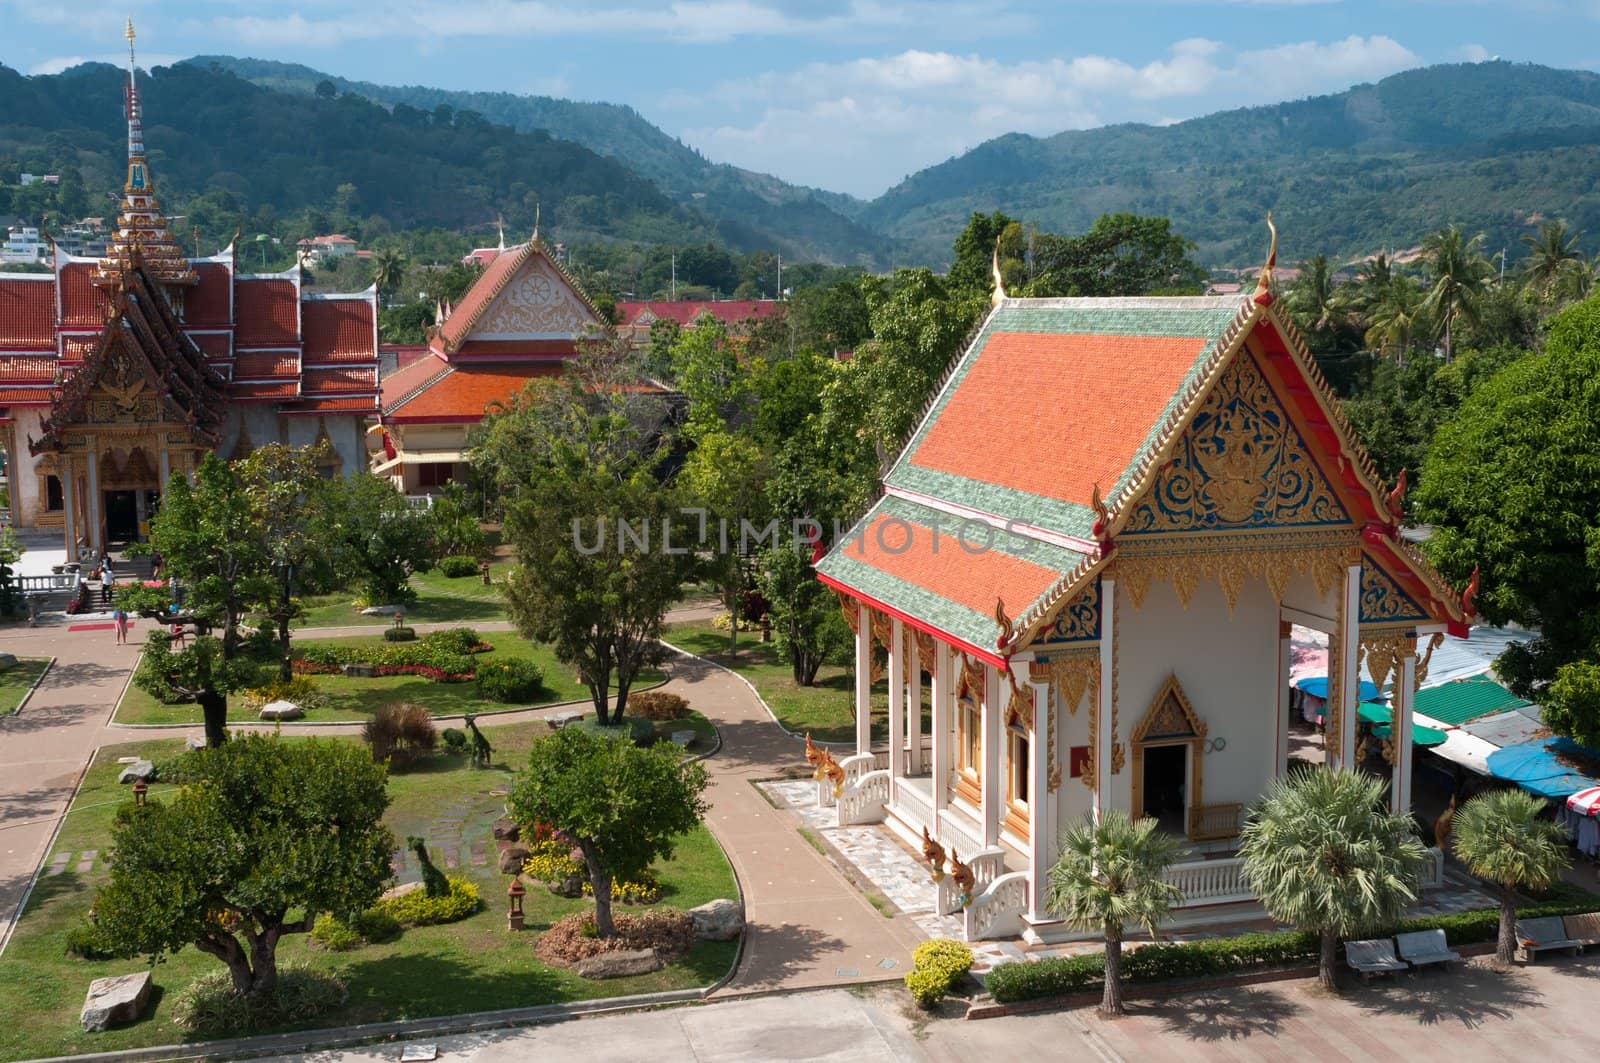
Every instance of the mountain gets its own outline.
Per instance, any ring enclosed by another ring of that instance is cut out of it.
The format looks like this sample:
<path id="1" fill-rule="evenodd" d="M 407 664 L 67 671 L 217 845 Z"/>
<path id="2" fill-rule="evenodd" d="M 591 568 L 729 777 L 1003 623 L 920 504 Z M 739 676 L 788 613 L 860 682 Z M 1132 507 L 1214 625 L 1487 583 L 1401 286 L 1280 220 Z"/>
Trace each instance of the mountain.
<path id="1" fill-rule="evenodd" d="M 852 219 L 867 205 L 844 195 L 789 184 L 771 176 L 712 162 L 652 124 L 628 106 L 506 93 L 453 91 L 420 86 L 391 86 L 341 78 L 299 64 L 217 55 L 202 55 L 186 61 L 189 65 L 226 70 L 267 89 L 310 95 L 325 81 L 340 93 L 360 96 L 390 107 L 402 105 L 431 113 L 440 107 L 476 112 L 489 121 L 527 133 L 541 131 L 610 157 L 657 185 L 672 198 L 714 219 L 730 244 L 749 251 L 764 247 L 791 258 L 871 265 L 889 260 L 889 241 Z"/>
<path id="2" fill-rule="evenodd" d="M 972 211 L 1000 210 L 1050 231 L 1080 232 L 1109 210 L 1166 215 L 1199 246 L 1199 260 L 1212 265 L 1257 265 L 1265 250 L 1264 213 L 1273 210 L 1286 261 L 1320 252 L 1346 257 L 1415 244 L 1426 233 L 1451 223 L 1488 235 L 1488 249 L 1513 248 L 1540 218 L 1561 217 L 1595 241 L 1600 232 L 1600 75 L 1492 61 L 1412 70 L 1335 95 L 1219 113 L 1168 126 L 1122 125 L 1039 138 L 1012 133 L 915 174 L 870 204 L 859 220 L 905 242 L 909 258 L 941 262 Z"/>

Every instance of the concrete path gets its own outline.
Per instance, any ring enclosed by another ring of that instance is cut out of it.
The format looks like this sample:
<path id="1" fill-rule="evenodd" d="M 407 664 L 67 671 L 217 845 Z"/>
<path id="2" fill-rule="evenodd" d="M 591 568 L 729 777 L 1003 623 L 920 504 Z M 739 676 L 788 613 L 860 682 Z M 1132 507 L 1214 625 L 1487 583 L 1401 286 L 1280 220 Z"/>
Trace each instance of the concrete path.
<path id="1" fill-rule="evenodd" d="M 744 894 L 749 927 L 738 973 L 720 995 L 897 979 L 910 968 L 909 953 L 922 936 L 908 917 L 885 918 L 797 831 L 798 820 L 770 805 L 751 783 L 803 765 L 802 745 L 774 723 L 757 696 L 740 678 L 697 658 L 673 654 L 667 661 L 668 685 L 718 726 L 723 745 L 706 763 L 710 776 L 708 825 L 728 853 Z M 58 662 L 20 716 L 0 721 L 0 935 L 11 921 L 78 780 L 97 747 L 152 738 L 203 734 L 201 726 L 126 727 L 109 723 L 112 710 L 135 662 L 145 622 L 139 623 L 131 647 L 115 647 L 112 632 L 68 632 L 62 627 L 12 629 L 0 637 L 5 649 L 20 654 L 56 654 Z M 482 718 L 486 728 L 542 718 L 558 708 L 546 707 Z M 282 731 L 322 734 L 359 731 L 360 723 L 283 727 Z M 374 627 L 302 629 L 297 638 L 373 633 Z M 507 631 L 509 623 L 483 623 L 479 631 Z"/>

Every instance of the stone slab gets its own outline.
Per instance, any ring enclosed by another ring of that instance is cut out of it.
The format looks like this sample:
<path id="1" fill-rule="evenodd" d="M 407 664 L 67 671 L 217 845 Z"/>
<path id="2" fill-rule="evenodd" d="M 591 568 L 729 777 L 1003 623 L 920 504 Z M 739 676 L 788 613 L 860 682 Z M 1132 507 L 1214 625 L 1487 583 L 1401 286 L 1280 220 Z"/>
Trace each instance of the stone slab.
<path id="1" fill-rule="evenodd" d="M 673 744 L 686 749 L 698 736 L 696 731 L 692 730 L 683 730 L 681 731 L 675 731 L 670 734 L 670 740 Z"/>
<path id="2" fill-rule="evenodd" d="M 131 974 L 95 979 L 90 985 L 80 1016 L 80 1023 L 84 1032 L 97 1032 L 136 1021 L 142 1017 L 148 1005 L 152 987 L 152 973 L 147 970 Z"/>
<path id="3" fill-rule="evenodd" d="M 272 721 L 283 721 L 300 719 L 305 715 L 301 707 L 292 702 L 285 700 L 279 700 L 268 703 L 262 707 L 258 714 L 260 719 Z"/>
<path id="4" fill-rule="evenodd" d="M 130 784 L 139 778 L 147 781 L 156 773 L 153 763 L 148 760 L 139 760 L 123 769 L 118 778 L 119 784 Z"/>
<path id="5" fill-rule="evenodd" d="M 602 979 L 631 976 L 650 973 L 664 965 L 653 949 L 637 950 L 619 950 L 602 953 L 580 961 L 572 968 L 579 976 L 591 979 Z"/>

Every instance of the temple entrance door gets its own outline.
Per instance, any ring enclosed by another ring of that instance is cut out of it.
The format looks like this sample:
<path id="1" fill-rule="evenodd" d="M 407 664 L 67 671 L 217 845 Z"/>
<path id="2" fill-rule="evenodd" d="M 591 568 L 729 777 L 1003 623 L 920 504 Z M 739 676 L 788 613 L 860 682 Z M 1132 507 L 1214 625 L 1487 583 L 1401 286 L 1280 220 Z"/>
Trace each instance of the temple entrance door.
<path id="1" fill-rule="evenodd" d="M 134 490 L 108 490 L 103 493 L 106 535 L 108 542 L 126 543 L 136 540 L 138 535 L 138 508 Z"/>
<path id="2" fill-rule="evenodd" d="M 1189 742 L 1177 742 L 1163 745 L 1146 745 L 1143 750 L 1142 810 L 1145 815 L 1156 818 L 1164 832 L 1181 836 L 1187 833 L 1187 810 Z"/>

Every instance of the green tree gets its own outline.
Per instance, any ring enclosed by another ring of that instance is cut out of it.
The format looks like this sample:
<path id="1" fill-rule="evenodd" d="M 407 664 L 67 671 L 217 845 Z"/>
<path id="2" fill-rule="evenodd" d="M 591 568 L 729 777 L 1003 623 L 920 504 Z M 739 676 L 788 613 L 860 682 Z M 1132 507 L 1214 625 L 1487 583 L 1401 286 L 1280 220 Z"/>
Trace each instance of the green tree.
<path id="1" fill-rule="evenodd" d="M 599 938 L 615 937 L 611 908 L 612 881 L 634 879 L 656 861 L 670 859 L 679 838 L 698 827 L 708 807 L 702 797 L 708 779 L 701 763 L 685 760 L 670 743 L 642 749 L 625 738 L 591 734 L 576 728 L 565 728 L 534 744 L 527 769 L 515 779 L 508 804 L 518 822 L 548 824 L 568 834 L 582 851 L 595 898 L 595 928 Z"/>
<path id="2" fill-rule="evenodd" d="M 335 562 L 342 574 L 361 583 L 361 595 L 370 604 L 407 604 L 416 597 L 409 583 L 410 574 L 429 570 L 438 560 L 427 511 L 415 508 L 387 480 L 362 472 L 333 481 L 331 541 Z"/>
<path id="3" fill-rule="evenodd" d="M 316 581 L 317 569 L 329 569 L 327 544 L 333 528 L 329 483 L 322 478 L 319 467 L 332 453 L 328 444 L 297 448 L 272 443 L 256 449 L 234 467 L 252 511 L 251 535 L 257 540 L 259 554 L 266 559 L 269 578 L 261 586 L 268 615 L 276 622 L 279 647 L 279 678 L 286 683 L 291 677 L 291 620 L 301 612 L 294 596 L 296 578 Z"/>
<path id="4" fill-rule="evenodd" d="M 402 280 L 408 261 L 405 252 L 398 247 L 388 246 L 376 250 L 372 257 L 373 277 L 381 296 L 391 296 Z"/>
<path id="5" fill-rule="evenodd" d="M 1124 213 L 1101 215 L 1084 235 L 1076 236 L 1041 235 L 1034 241 L 1033 278 L 1025 294 L 1033 296 L 1131 296 L 1153 294 L 1199 294 L 1205 276 L 1191 257 L 1195 245 L 1173 229 L 1169 219 Z"/>
<path id="6" fill-rule="evenodd" d="M 1379 286 L 1374 279 L 1372 289 L 1363 288 L 1363 311 L 1366 327 L 1363 338 L 1366 345 L 1381 357 L 1391 357 L 1399 364 L 1404 365 L 1410 353 L 1419 347 L 1428 330 L 1426 314 L 1423 306 L 1424 296 L 1416 281 L 1406 275 L 1395 275 Z"/>
<path id="7" fill-rule="evenodd" d="M 153 963 L 188 944 L 221 960 L 230 971 L 236 994 L 270 994 L 277 985 L 277 948 L 283 935 L 309 929 L 314 913 L 360 910 L 376 901 L 390 875 L 389 860 L 396 841 L 381 821 L 388 802 L 384 771 L 357 746 L 336 741 L 285 741 L 266 735 L 245 735 L 223 746 L 184 754 L 178 768 L 183 785 L 164 801 L 152 797 L 142 809 L 126 803 L 117 811 L 112 833 L 111 877 L 94 904 L 96 926 L 120 951 L 148 955 Z"/>
<path id="8" fill-rule="evenodd" d="M 198 636 L 180 652 L 172 652 L 170 633 L 159 629 L 147 633 L 143 655 L 133 677 L 136 686 L 160 700 L 169 703 L 193 701 L 201 708 L 208 747 L 218 747 L 227 740 L 227 698 L 230 693 L 246 688 L 256 680 L 258 670 L 254 663 L 240 657 L 226 658 L 222 643 L 214 637 Z"/>
<path id="9" fill-rule="evenodd" d="M 1061 837 L 1061 854 L 1047 874 L 1046 907 L 1076 929 L 1103 931 L 1105 947 L 1104 984 L 1101 1012 L 1110 1017 L 1124 1014 L 1121 968 L 1121 957 L 1124 926 L 1140 924 L 1151 934 L 1174 905 L 1182 901 L 1182 890 L 1165 879 L 1165 872 L 1177 858 L 1182 847 L 1178 839 L 1161 832 L 1157 820 L 1148 816 L 1136 821 L 1120 810 L 1109 810 L 1095 823 L 1091 818 L 1069 829 Z"/>
<path id="10" fill-rule="evenodd" d="M 1541 891 L 1549 887 L 1568 864 L 1565 841 L 1556 825 L 1543 817 L 1546 802 L 1518 789 L 1490 791 L 1468 800 L 1455 814 L 1452 835 L 1455 854 L 1475 875 L 1496 883 L 1500 894 L 1500 918 L 1496 957 L 1499 964 L 1512 964 L 1516 947 L 1515 921 L 1518 889 Z"/>
<path id="11" fill-rule="evenodd" d="M 1021 225 L 1001 211 L 986 215 L 975 211 L 962 231 L 957 236 L 952 247 L 954 258 L 945 280 L 951 290 L 986 299 L 993 288 L 993 266 L 997 247 L 1001 263 L 1001 271 L 1009 290 L 1022 282 L 1024 239 Z"/>
<path id="12" fill-rule="evenodd" d="M 1431 316 L 1442 339 L 1442 350 L 1446 363 L 1454 357 L 1454 337 L 1459 326 L 1476 324 L 1481 299 L 1488 285 L 1491 267 L 1481 251 L 1485 236 L 1480 233 L 1468 238 L 1454 225 L 1425 236 L 1422 244 L 1424 259 L 1430 278 L 1430 286 L 1422 306 Z"/>
<path id="13" fill-rule="evenodd" d="M 1297 769 L 1276 780 L 1249 817 L 1239 845 L 1244 875 L 1270 916 L 1321 936 L 1319 974 L 1324 988 L 1336 991 L 1336 960 L 1338 941 L 1391 927 L 1415 899 L 1426 854 L 1408 816 L 1386 810 L 1384 781 L 1364 774 L 1318 767 Z"/>
<path id="14" fill-rule="evenodd" d="M 207 453 L 196 470 L 192 481 L 181 473 L 174 473 L 168 482 L 158 514 L 152 519 L 150 546 L 162 556 L 165 568 L 188 588 L 185 608 L 207 626 L 220 628 L 222 659 L 232 659 L 239 650 L 238 623 L 248 607 L 264 597 L 267 559 L 257 524 L 258 514 L 238 471 L 213 453 Z"/>
<path id="15" fill-rule="evenodd" d="M 14 567 L 26 551 L 26 547 L 19 541 L 11 527 L 0 529 L 0 616 L 14 616 L 23 609 L 24 597 L 20 590 L 14 574 Z"/>
<path id="16" fill-rule="evenodd" d="M 1529 256 L 1524 268 L 1524 274 L 1531 286 L 1544 298 L 1549 298 L 1554 292 L 1564 274 L 1586 265 L 1578 245 L 1584 233 L 1569 234 L 1566 222 L 1557 218 L 1541 223 L 1537 236 L 1525 233 L 1520 240 L 1529 250 Z"/>
<path id="17" fill-rule="evenodd" d="M 735 622 L 730 624 L 730 653 L 737 651 L 738 620 L 743 619 L 745 593 L 750 583 L 745 553 L 737 539 L 742 519 L 759 528 L 765 523 L 768 464 L 766 455 L 748 434 L 716 429 L 700 436 L 680 475 L 691 499 L 706 513 L 708 522 L 724 522 L 733 530 L 725 549 L 720 535 L 711 538 L 705 565 L 708 576 L 717 583 L 723 602 Z"/>

